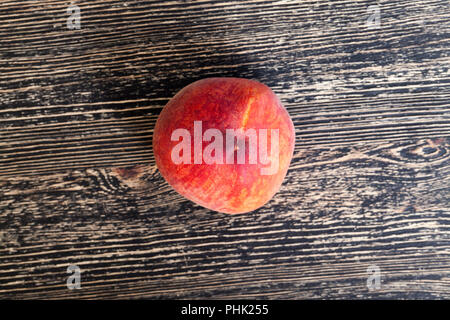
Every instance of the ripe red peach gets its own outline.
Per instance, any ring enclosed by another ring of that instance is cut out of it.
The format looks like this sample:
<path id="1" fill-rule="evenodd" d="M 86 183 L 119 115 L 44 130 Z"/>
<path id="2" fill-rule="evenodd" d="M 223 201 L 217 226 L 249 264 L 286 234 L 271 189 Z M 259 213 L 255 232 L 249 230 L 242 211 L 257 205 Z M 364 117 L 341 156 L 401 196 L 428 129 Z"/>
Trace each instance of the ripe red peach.
<path id="1" fill-rule="evenodd" d="M 176 191 L 188 199 L 206 208 L 220 212 L 232 214 L 248 212 L 257 209 L 269 201 L 279 189 L 285 177 L 293 155 L 295 139 L 295 130 L 290 116 L 277 97 L 269 87 L 257 81 L 238 78 L 207 78 L 195 82 L 185 87 L 172 98 L 163 109 L 156 122 L 153 138 L 153 148 L 157 167 L 164 178 Z"/>

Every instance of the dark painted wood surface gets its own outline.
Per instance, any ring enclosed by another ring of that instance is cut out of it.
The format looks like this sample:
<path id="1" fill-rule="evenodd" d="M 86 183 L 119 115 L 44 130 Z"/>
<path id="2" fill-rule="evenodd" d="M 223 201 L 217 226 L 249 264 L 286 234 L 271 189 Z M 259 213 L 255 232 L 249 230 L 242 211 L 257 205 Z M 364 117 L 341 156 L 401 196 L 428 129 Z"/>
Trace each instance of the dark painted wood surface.
<path id="1" fill-rule="evenodd" d="M 0 3 L 0 298 L 450 298 L 450 142 L 449 1 L 437 1 L 221 1 L 101 1 L 75 2 L 81 9 L 81 28 L 70 30 L 66 25 L 68 1 L 4 1 Z M 231 216 L 202 209 L 173 192 L 156 170 L 151 146 L 154 123 L 164 104 L 184 86 L 196 80 L 213 76 L 230 76 L 257 79 L 273 88 L 292 116 L 296 129 L 295 155 L 282 189 L 269 204 L 251 214 Z M 66 285 L 68 266 L 74 264 L 81 268 L 81 289 L 69 290 Z M 368 268 L 373 265 L 380 269 L 381 287 L 375 290 L 367 288 Z M 374 10 L 376 4 L 380 10 L 380 28 L 368 28 L 367 21 Z"/>

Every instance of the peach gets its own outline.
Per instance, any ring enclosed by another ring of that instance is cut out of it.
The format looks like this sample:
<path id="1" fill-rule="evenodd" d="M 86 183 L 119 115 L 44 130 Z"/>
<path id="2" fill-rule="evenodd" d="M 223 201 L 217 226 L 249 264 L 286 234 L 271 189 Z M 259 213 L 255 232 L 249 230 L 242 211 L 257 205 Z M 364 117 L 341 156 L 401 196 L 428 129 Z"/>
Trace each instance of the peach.
<path id="1" fill-rule="evenodd" d="M 295 131 L 290 116 L 277 97 L 269 87 L 257 81 L 239 78 L 207 78 L 190 84 L 176 94 L 163 109 L 156 122 L 153 138 L 153 148 L 157 166 L 162 176 L 176 191 L 188 199 L 206 208 L 219 212 L 232 214 L 249 212 L 266 204 L 279 189 L 285 177 L 292 158 L 295 140 Z"/>

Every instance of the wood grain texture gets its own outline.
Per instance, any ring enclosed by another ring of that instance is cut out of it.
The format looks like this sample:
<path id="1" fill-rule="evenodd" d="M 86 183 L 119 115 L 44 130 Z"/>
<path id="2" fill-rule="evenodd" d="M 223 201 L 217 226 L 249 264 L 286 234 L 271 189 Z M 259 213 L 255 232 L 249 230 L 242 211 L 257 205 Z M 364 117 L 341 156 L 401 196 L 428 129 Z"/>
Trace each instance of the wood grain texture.
<path id="1" fill-rule="evenodd" d="M 0 5 L 0 298 L 13 299 L 36 298 L 267 298 L 271 299 L 336 298 L 450 298 L 450 36 L 450 4 L 447 0 L 401 1 L 166 1 L 106 1 L 73 2 L 81 8 L 81 29 L 69 30 L 66 25 L 68 1 L 4 1 Z M 208 211 L 182 198 L 167 185 L 156 169 L 151 147 L 153 128 L 160 110 L 179 89 L 196 80 L 214 76 L 230 76 L 256 79 L 270 86 L 279 96 L 292 117 L 296 130 L 296 146 L 293 162 L 280 192 L 266 206 L 249 214 L 232 216 Z M 82 290 L 67 290 L 67 268 L 71 263 L 80 266 Z M 377 265 L 381 272 L 381 289 L 370 291 L 366 285 L 368 266 Z M 379 30 L 366 27 L 369 5 L 379 5 L 381 16 Z"/>

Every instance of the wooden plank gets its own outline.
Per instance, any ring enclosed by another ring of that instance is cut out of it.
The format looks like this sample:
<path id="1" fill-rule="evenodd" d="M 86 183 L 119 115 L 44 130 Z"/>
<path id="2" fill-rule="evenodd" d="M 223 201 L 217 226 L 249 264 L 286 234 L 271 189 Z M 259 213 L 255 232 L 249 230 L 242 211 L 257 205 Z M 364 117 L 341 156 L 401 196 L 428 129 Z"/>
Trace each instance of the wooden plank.
<path id="1" fill-rule="evenodd" d="M 367 28 L 368 8 L 374 1 L 169 1 L 92 1 L 78 4 L 81 10 L 81 30 L 67 30 L 67 1 L 1 1 L 0 6 L 0 203 L 0 298 L 355 298 L 450 298 L 449 182 L 450 178 L 449 1 L 395 1 L 378 3 L 381 12 L 380 29 Z M 296 129 L 296 147 L 293 162 L 280 192 L 266 206 L 249 214 L 232 216 L 208 211 L 182 198 L 167 185 L 156 169 L 151 145 L 154 123 L 163 106 L 182 86 L 209 76 L 232 76 L 256 79 L 274 88 L 291 115 Z M 82 270 L 82 290 L 67 290 L 67 266 L 76 263 Z M 381 289 L 370 291 L 367 284 L 369 266 L 379 266 L 381 274 Z"/>

